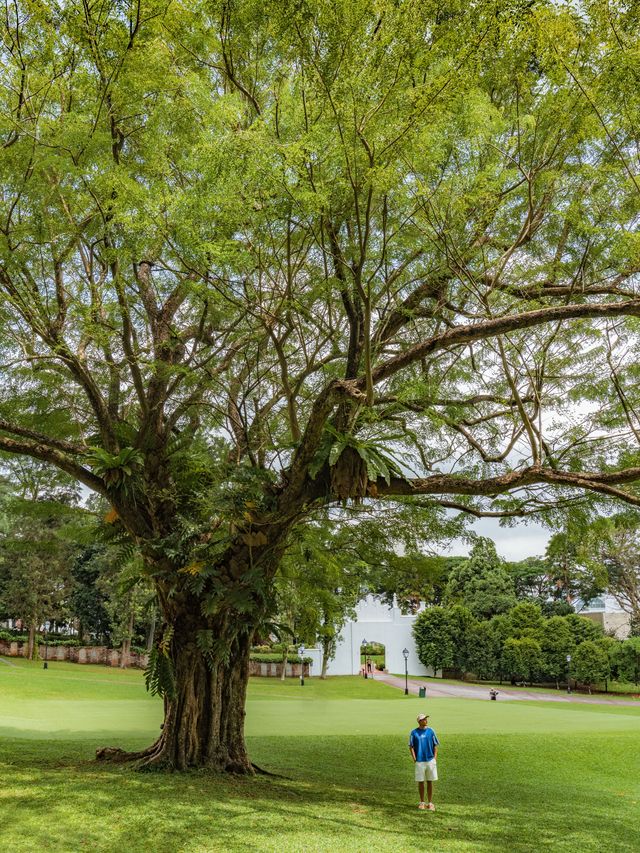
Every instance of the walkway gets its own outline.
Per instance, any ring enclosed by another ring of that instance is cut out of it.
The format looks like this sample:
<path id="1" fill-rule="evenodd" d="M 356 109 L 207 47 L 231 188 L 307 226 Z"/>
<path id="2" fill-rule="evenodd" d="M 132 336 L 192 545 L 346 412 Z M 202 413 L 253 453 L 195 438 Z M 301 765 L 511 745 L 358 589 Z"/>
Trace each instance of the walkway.
<path id="1" fill-rule="evenodd" d="M 592 696 L 569 694 L 558 691 L 557 695 L 550 692 L 542 692 L 523 690 L 513 690 L 508 687 L 499 687 L 498 701 L 509 700 L 532 700 L 550 702 L 591 704 L 625 706 L 640 708 L 640 701 L 628 700 L 608 699 Z M 409 694 L 418 695 L 419 687 L 426 687 L 427 698 L 443 697 L 454 698 L 489 699 L 489 687 L 474 684 L 441 682 L 435 679 L 426 680 L 413 680 L 409 677 L 408 684 Z M 383 682 L 392 687 L 405 690 L 405 678 L 376 671 L 374 680 Z"/>

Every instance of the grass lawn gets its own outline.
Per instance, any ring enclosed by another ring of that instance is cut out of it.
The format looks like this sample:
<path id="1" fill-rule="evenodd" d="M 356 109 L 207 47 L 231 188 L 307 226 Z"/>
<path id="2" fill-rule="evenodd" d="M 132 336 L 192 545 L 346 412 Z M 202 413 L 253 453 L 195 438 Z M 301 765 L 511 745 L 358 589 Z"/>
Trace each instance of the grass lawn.
<path id="1" fill-rule="evenodd" d="M 298 680 L 254 679 L 251 684 L 246 728 L 253 758 L 261 766 L 282 776 L 232 780 L 205 773 L 174 775 L 134 773 L 122 768 L 95 765 L 91 760 L 97 745 L 119 745 L 132 748 L 147 744 L 158 733 L 162 704 L 145 693 L 141 673 L 53 662 L 47 671 L 23 661 L 11 661 L 13 666 L 0 662 L 0 851 L 27 853 L 34 851 L 117 851 L 121 853 L 204 853 L 208 851 L 560 851 L 637 851 L 640 847 L 640 708 L 454 699 L 415 699 L 377 682 L 360 678 L 307 679 L 303 688 Z M 419 812 L 406 741 L 417 712 L 427 707 L 441 742 L 435 813 Z"/>

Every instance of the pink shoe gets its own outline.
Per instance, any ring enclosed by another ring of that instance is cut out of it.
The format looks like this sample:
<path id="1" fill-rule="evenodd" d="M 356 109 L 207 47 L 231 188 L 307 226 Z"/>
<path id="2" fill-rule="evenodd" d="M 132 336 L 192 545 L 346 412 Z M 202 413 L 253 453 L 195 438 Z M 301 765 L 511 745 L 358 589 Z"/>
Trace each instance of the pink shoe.
<path id="1" fill-rule="evenodd" d="M 426 803 L 422 802 L 421 801 L 418 805 L 418 809 L 423 810 L 425 810 L 427 807 Z"/>
<path id="2" fill-rule="evenodd" d="M 431 811 L 435 811 L 435 805 L 431 802 L 430 802 L 426 805 L 426 809 Z"/>

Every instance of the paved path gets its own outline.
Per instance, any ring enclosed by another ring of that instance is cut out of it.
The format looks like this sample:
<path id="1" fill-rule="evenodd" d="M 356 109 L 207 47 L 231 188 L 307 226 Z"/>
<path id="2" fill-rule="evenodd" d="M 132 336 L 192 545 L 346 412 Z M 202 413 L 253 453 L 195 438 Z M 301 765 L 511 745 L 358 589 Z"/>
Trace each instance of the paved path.
<path id="1" fill-rule="evenodd" d="M 552 693 L 522 690 L 512 690 L 507 687 L 500 687 L 498 701 L 509 700 L 531 700 L 552 702 L 626 706 L 640 708 L 640 701 L 628 700 L 607 699 L 598 697 L 569 694 L 558 691 L 558 696 Z M 426 687 L 427 697 L 439 697 L 484 699 L 489 700 L 489 688 L 485 686 L 462 683 L 450 683 L 433 680 L 421 681 L 408 679 L 408 689 L 410 694 L 417 695 L 420 687 Z M 376 672 L 375 679 L 398 689 L 405 690 L 405 678 L 386 673 Z"/>

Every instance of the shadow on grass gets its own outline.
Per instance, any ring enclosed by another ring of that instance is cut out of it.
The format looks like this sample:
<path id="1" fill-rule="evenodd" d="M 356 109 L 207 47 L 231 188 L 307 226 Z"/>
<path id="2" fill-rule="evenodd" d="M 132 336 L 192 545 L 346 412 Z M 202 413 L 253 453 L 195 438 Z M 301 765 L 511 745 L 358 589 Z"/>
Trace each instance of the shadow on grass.
<path id="1" fill-rule="evenodd" d="M 439 761 L 442 777 L 436 788 L 437 813 L 418 812 L 410 760 L 402 739 L 387 737 L 283 738 L 252 738 L 252 757 L 268 769 L 293 777 L 291 781 L 269 778 L 228 778 L 200 772 L 176 775 L 135 773 L 126 768 L 97 765 L 91 759 L 94 752 L 85 744 L 16 741 L 0 743 L 0 779 L 2 814 L 0 848 L 16 852 L 37 850 L 151 851 L 276 850 L 280 851 L 363 850 L 398 850 L 479 851 L 506 850 L 629 851 L 639 849 L 634 814 L 639 789 L 628 760 L 635 736 L 626 734 L 610 740 L 608 766 L 588 764 L 601 740 L 595 735 L 572 744 L 551 738 L 542 743 L 518 735 L 505 738 L 455 737 L 443 750 Z M 128 748 L 141 747 L 138 739 L 122 744 Z"/>

